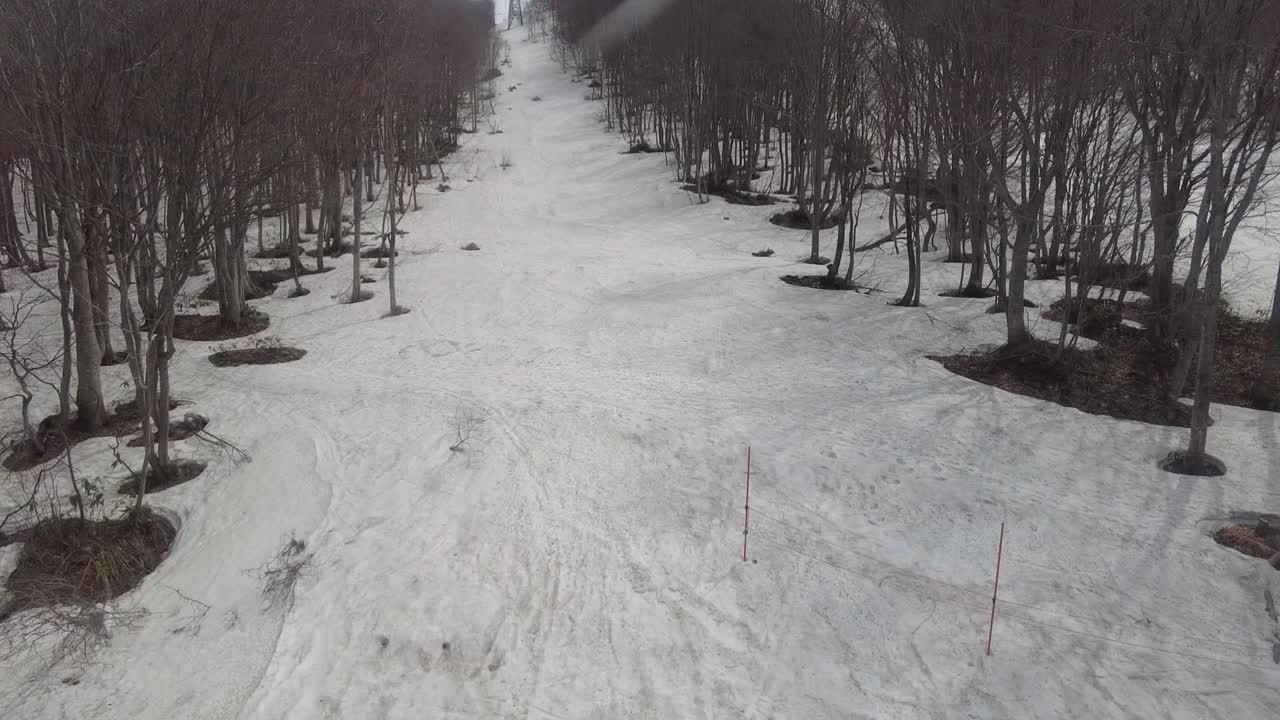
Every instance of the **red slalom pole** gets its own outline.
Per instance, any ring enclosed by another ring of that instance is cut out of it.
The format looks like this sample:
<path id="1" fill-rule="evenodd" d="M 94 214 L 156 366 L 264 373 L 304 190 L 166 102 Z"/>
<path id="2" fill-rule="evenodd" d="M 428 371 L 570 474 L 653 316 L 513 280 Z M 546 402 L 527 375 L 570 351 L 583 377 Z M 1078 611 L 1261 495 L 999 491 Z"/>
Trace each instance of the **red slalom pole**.
<path id="1" fill-rule="evenodd" d="M 747 537 L 749 529 L 749 506 L 750 484 L 751 460 L 751 448 L 749 445 L 748 449 L 746 479 L 746 498 L 744 506 L 744 520 L 743 561 L 746 562 L 748 558 L 747 549 Z"/>
<path id="2" fill-rule="evenodd" d="M 80 582 L 77 587 L 77 595 L 81 592 L 93 563 L 92 557 L 87 563 L 82 575 Z"/>
<path id="3" fill-rule="evenodd" d="M 1002 554 L 1004 530 L 1004 523 L 1002 522 L 1001 526 L 997 560 L 997 566 L 995 580 L 995 584 L 993 590 L 992 607 L 987 648 L 986 655 L 991 657 L 992 651 L 992 642 L 998 590 L 1002 558 Z"/>

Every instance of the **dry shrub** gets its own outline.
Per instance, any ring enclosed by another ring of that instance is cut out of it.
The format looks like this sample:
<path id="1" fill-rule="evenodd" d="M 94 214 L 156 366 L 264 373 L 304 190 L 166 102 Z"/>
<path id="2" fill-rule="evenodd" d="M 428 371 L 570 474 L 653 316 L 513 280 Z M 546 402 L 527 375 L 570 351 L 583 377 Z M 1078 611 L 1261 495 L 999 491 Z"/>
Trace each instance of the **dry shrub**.
<path id="1" fill-rule="evenodd" d="M 23 533 L 17 566 L 4 584 L 9 598 L 0 612 L 0 622 L 26 609 L 82 603 L 105 603 L 135 587 L 162 562 L 171 546 L 177 530 L 166 519 L 144 508 L 138 515 L 114 520 L 92 520 L 76 518 L 58 518 L 42 521 Z"/>
<path id="2" fill-rule="evenodd" d="M 312 568 L 312 554 L 307 552 L 305 541 L 291 537 L 274 557 L 258 569 L 258 576 L 261 583 L 263 596 L 271 607 L 283 607 L 287 610 L 292 607 L 294 601 L 296 585 L 299 579 Z"/>

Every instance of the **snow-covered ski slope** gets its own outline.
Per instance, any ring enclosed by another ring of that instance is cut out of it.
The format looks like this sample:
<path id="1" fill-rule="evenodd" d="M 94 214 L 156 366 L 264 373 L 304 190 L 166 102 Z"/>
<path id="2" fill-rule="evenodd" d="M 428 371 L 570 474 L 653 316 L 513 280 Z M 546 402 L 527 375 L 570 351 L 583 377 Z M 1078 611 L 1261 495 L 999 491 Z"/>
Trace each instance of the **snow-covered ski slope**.
<path id="1" fill-rule="evenodd" d="M 1224 479 L 1194 479 L 1161 474 L 1155 461 L 1185 441 L 1184 431 L 1092 416 L 964 380 L 923 357 L 1000 341 L 1002 322 L 977 301 L 938 298 L 959 268 L 927 261 L 925 308 L 889 308 L 906 274 L 891 252 L 859 258 L 864 281 L 885 293 L 824 293 L 778 282 L 807 251 L 807 235 L 767 224 L 770 209 L 690 202 L 659 155 L 630 155 L 544 46 L 510 32 L 513 65 L 496 81 L 499 135 L 480 130 L 451 158 L 451 192 L 425 191 L 423 210 L 406 216 L 397 288 L 410 314 L 386 319 L 385 271 L 371 268 L 373 301 L 338 305 L 351 276 L 348 257 L 331 274 L 308 278 L 309 297 L 258 301 L 280 339 L 310 351 L 296 364 L 219 369 L 209 366 L 207 344 L 180 342 L 173 387 L 255 460 L 239 466 L 206 445 L 178 442 L 176 452 L 211 462 L 199 479 L 152 497 L 182 523 L 173 555 L 126 600 L 150 613 L 81 666 L 23 663 L 0 671 L 0 717 L 17 719 L 628 718 L 1270 718 L 1280 709 L 1280 676 L 1262 594 L 1280 573 L 1215 544 L 1207 534 L 1226 513 L 1280 506 L 1280 433 L 1276 416 L 1216 405 L 1210 448 L 1231 465 Z M 289 607 L 265 604 L 255 572 L 294 535 L 314 557 Z M 993 655 L 985 655 L 1000 523 L 1007 527 Z M 746 448 L 753 453 L 749 563 L 741 559 Z M 486 420 L 462 452 L 450 452 L 458 412 Z M 110 474 L 107 440 L 81 445 L 81 466 Z M 883 233 L 885 221 L 865 212 L 861 239 Z M 1033 300 L 1057 297 L 1057 284 L 1033 284 Z M 126 370 L 107 368 L 103 386 L 116 387 Z"/>

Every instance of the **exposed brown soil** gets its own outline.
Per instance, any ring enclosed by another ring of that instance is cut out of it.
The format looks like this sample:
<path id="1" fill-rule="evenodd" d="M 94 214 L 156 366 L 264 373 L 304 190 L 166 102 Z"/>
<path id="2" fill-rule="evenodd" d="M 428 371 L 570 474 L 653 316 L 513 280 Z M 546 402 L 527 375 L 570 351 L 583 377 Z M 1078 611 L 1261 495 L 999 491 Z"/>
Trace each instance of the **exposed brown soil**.
<path id="1" fill-rule="evenodd" d="M 1005 347 L 993 352 L 931 357 L 949 370 L 965 377 L 1018 394 L 1050 401 L 1089 413 L 1170 426 L 1189 427 L 1190 409 L 1183 404 L 1169 404 L 1155 385 L 1151 361 L 1141 350 L 1138 342 L 1107 343 L 1092 351 L 1067 350 L 1058 358 L 1056 345 L 1037 341 L 1024 348 L 1012 349 Z"/>
<path id="2" fill-rule="evenodd" d="M 291 249 L 289 245 L 285 244 L 279 244 L 265 247 L 264 250 L 254 253 L 253 257 L 261 259 L 288 259 L 291 254 Z"/>
<path id="3" fill-rule="evenodd" d="M 1270 559 L 1280 552 L 1280 516 L 1261 514 L 1258 518 L 1225 526 L 1213 533 L 1214 540 L 1220 544 L 1234 549 L 1248 556 L 1264 559 Z"/>
<path id="4" fill-rule="evenodd" d="M 1150 284 L 1151 276 L 1149 270 L 1143 267 L 1133 267 L 1126 263 L 1104 263 L 1090 270 L 1088 281 L 1090 285 L 1116 289 L 1126 289 L 1136 291 L 1146 291 Z M 1078 273 L 1077 268 L 1072 268 L 1073 273 Z"/>
<path id="5" fill-rule="evenodd" d="M 1070 325 L 1076 325 L 1076 334 L 1095 340 L 1101 340 L 1104 336 L 1122 326 L 1124 315 L 1122 306 L 1116 300 L 1093 298 L 1088 298 L 1082 313 L 1077 298 L 1073 298 L 1069 308 L 1064 298 L 1052 302 L 1048 310 L 1042 313 L 1042 317 L 1057 322 L 1066 322 Z"/>
<path id="6" fill-rule="evenodd" d="M 185 418 L 169 422 L 168 440 L 172 442 L 185 440 L 196 435 L 207 426 L 208 420 L 202 416 L 189 413 Z M 140 434 L 126 443 L 127 447 L 142 447 L 144 443 L 144 436 Z"/>
<path id="7" fill-rule="evenodd" d="M 670 152 L 670 148 L 664 148 L 655 146 L 646 141 L 642 141 L 631 144 L 627 150 L 622 154 L 646 154 Z M 600 87 L 598 82 L 594 81 L 588 86 L 594 88 Z"/>
<path id="8" fill-rule="evenodd" d="M 392 253 L 389 247 L 379 244 L 362 250 L 361 255 L 362 258 L 375 258 L 380 259 L 390 257 Z M 394 254 L 398 258 L 401 252 L 397 249 Z"/>
<path id="9" fill-rule="evenodd" d="M 1255 395 L 1255 383 L 1262 375 L 1267 343 L 1267 328 L 1264 318 L 1241 318 L 1224 302 L 1218 314 L 1218 342 L 1216 350 L 1213 402 L 1262 410 L 1278 411 L 1275 407 Z M 1143 331 L 1121 323 L 1125 319 L 1144 324 L 1151 322 L 1153 313 L 1148 300 L 1144 299 L 1121 306 L 1116 300 L 1089 298 L 1082 317 L 1075 299 L 1069 309 L 1064 309 L 1063 299 L 1056 300 L 1043 315 L 1046 319 L 1074 324 L 1078 334 L 1109 346 L 1139 346 L 1135 348 L 1119 347 L 1123 353 L 1148 352 L 1143 345 Z M 1184 392 L 1188 395 L 1193 391 L 1190 378 Z"/>
<path id="10" fill-rule="evenodd" d="M 206 314 L 175 315 L 173 333 L 175 338 L 193 341 L 208 341 L 234 339 L 248 336 L 265 330 L 269 325 L 269 318 L 264 312 L 245 312 L 240 327 L 232 327 L 223 323 L 220 315 Z"/>
<path id="11" fill-rule="evenodd" d="M 290 347 L 271 347 L 267 348 L 245 348 L 216 352 L 209 356 L 209 362 L 218 367 L 233 367 L 245 365 L 265 365 L 292 362 L 300 359 L 306 355 L 306 350 Z"/>
<path id="12" fill-rule="evenodd" d="M 99 603 L 108 601 L 137 586 L 144 577 L 156 569 L 167 555 L 176 534 L 175 528 L 161 516 L 144 509 L 136 519 L 94 521 L 66 518 L 42 522 L 21 534 L 23 543 L 16 567 L 4 583 L 10 600 L 0 610 L 0 621 L 22 610 L 78 602 Z"/>
<path id="13" fill-rule="evenodd" d="M 336 249 L 328 247 L 327 242 L 324 253 L 326 257 L 334 258 L 351 253 L 354 245 L 349 241 L 344 240 L 340 242 Z M 307 250 L 305 254 L 309 257 L 315 258 L 317 254 L 317 249 Z"/>
<path id="14" fill-rule="evenodd" d="M 776 200 L 767 194 L 742 191 L 732 187 L 706 187 L 701 190 L 705 194 L 720 197 L 730 204 L 748 206 L 764 206 L 776 204 Z M 680 188 L 686 191 L 695 193 L 699 191 L 696 185 L 686 184 Z"/>
<path id="15" fill-rule="evenodd" d="M 787 275 L 780 278 L 783 282 L 792 285 L 815 289 L 827 290 L 850 291 L 857 290 L 858 286 L 845 283 L 843 277 L 838 277 L 832 282 L 826 274 L 820 275 Z"/>
<path id="16" fill-rule="evenodd" d="M 1204 454 L 1194 457 L 1190 455 L 1185 451 L 1173 451 L 1157 464 L 1159 468 L 1167 472 L 1182 475 L 1200 477 L 1219 477 L 1225 474 L 1227 469 L 1223 461 L 1211 455 Z"/>
<path id="17" fill-rule="evenodd" d="M 245 299 L 250 300 L 258 299 L 272 295 L 280 284 L 293 281 L 293 272 L 289 267 L 284 268 L 252 269 L 247 272 L 254 287 L 246 288 Z M 215 282 L 205 286 L 197 296 L 201 300 L 217 301 L 217 288 Z M 334 267 L 327 266 L 321 270 L 306 268 L 300 270 L 298 276 L 303 277 L 330 272 Z"/>
<path id="18" fill-rule="evenodd" d="M 989 299 L 997 296 L 998 292 L 993 288 L 981 288 L 976 291 L 971 291 L 967 286 L 962 289 L 954 289 L 945 291 L 938 293 L 938 297 L 943 297 L 973 299 Z"/>
<path id="19" fill-rule="evenodd" d="M 101 366 L 106 367 L 122 364 L 128 361 L 128 353 L 125 351 L 116 351 L 110 356 L 104 356 L 101 362 Z"/>
<path id="20" fill-rule="evenodd" d="M 156 493 L 188 482 L 202 473 L 206 467 L 204 463 L 183 460 L 174 462 L 162 469 L 153 467 L 148 470 L 147 475 L 146 494 Z M 117 492 L 122 495 L 137 495 L 138 483 L 136 477 L 125 481 L 119 487 Z"/>
<path id="21" fill-rule="evenodd" d="M 1280 408 L 1255 394 L 1255 384 L 1262 376 L 1268 338 L 1266 322 L 1262 318 L 1248 319 L 1227 313 L 1219 316 L 1218 339 L 1214 381 L 1214 401 L 1226 404 L 1273 412 L 1280 412 Z"/>
<path id="22" fill-rule="evenodd" d="M 9 471 L 24 471 L 54 459 L 64 453 L 68 447 L 73 447 L 86 440 L 99 437 L 116 437 L 127 434 L 137 428 L 140 419 L 130 402 L 117 407 L 117 412 L 108 416 L 106 422 L 95 431 L 87 431 L 74 420 L 64 425 L 59 423 L 56 415 L 51 415 L 37 425 L 44 451 L 39 450 L 36 444 L 27 439 L 20 440 L 0 465 Z"/>
<path id="23" fill-rule="evenodd" d="M 774 214 L 768 220 L 773 224 L 791 229 L 808 230 L 812 229 L 810 216 L 806 212 L 797 208 Z M 828 229 L 837 226 L 841 219 L 838 213 L 834 213 L 825 218 L 819 228 Z"/>

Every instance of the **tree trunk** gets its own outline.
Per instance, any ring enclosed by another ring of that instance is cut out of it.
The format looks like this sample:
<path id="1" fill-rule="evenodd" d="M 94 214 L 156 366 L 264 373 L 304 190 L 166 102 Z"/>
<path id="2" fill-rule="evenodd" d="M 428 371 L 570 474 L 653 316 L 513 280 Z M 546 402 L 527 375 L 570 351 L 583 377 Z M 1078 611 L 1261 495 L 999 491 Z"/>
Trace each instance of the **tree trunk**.
<path id="1" fill-rule="evenodd" d="M 1007 278 L 1007 302 L 1006 311 L 1007 339 L 1006 345 L 1010 348 L 1020 348 L 1030 344 L 1031 337 L 1027 329 L 1024 302 L 1024 294 L 1028 263 L 1028 258 L 1035 226 L 1034 220 L 1028 218 L 1025 207 L 1017 210 L 1016 233 Z"/>
<path id="2" fill-rule="evenodd" d="M 1204 468 L 1207 464 L 1206 452 L 1213 384 L 1214 359 L 1217 337 L 1217 304 L 1220 291 L 1220 266 L 1211 262 L 1206 279 L 1205 297 L 1201 309 L 1201 328 L 1198 348 L 1189 443 L 1184 465 L 1189 468 Z"/>
<path id="3" fill-rule="evenodd" d="M 87 262 L 90 284 L 91 305 L 95 322 L 94 326 L 100 353 L 100 362 L 104 365 L 115 364 L 115 352 L 111 344 L 110 332 L 111 326 L 109 307 L 109 282 L 107 266 L 107 239 L 104 226 L 105 218 L 91 220 L 90 229 L 91 234 L 86 237 Z"/>
<path id="4" fill-rule="evenodd" d="M 837 240 L 837 244 L 832 262 L 828 266 L 828 272 L 826 281 L 828 285 L 835 286 L 841 264 L 842 264 L 845 247 L 846 233 L 846 228 L 847 224 L 845 220 L 841 220 L 838 227 Z"/>
<path id="5" fill-rule="evenodd" d="M 965 291 L 966 296 L 979 297 L 984 289 L 985 285 L 985 259 L 984 254 L 987 231 L 985 221 L 975 218 L 968 223 L 971 245 L 970 273 Z"/>
<path id="6" fill-rule="evenodd" d="M 361 285 L 360 260 L 361 240 L 361 219 L 362 209 L 360 188 L 362 184 L 364 175 L 364 163 L 360 153 L 357 153 L 356 174 L 356 180 L 353 194 L 353 210 L 352 215 L 353 229 L 352 252 L 352 266 L 353 270 L 351 295 L 349 302 L 355 303 L 360 301 Z"/>
<path id="7" fill-rule="evenodd" d="M 60 425 L 65 426 L 71 419 L 71 395 L 74 331 L 72 312 L 72 295 L 69 271 L 69 262 L 64 233 L 61 227 L 57 229 L 56 236 L 57 266 L 57 279 L 59 291 L 59 311 L 62 333 L 62 358 L 59 388 L 59 413 Z"/>
<path id="8" fill-rule="evenodd" d="M 106 410 L 101 387 L 100 368 L 101 354 L 98 345 L 91 294 L 91 283 L 88 270 L 85 242 L 78 219 L 78 213 L 73 201 L 64 198 L 59 224 L 65 233 L 69 260 L 69 280 L 73 298 L 72 311 L 75 331 L 77 388 L 76 389 L 76 424 L 86 431 L 95 431 L 106 422 Z"/>

